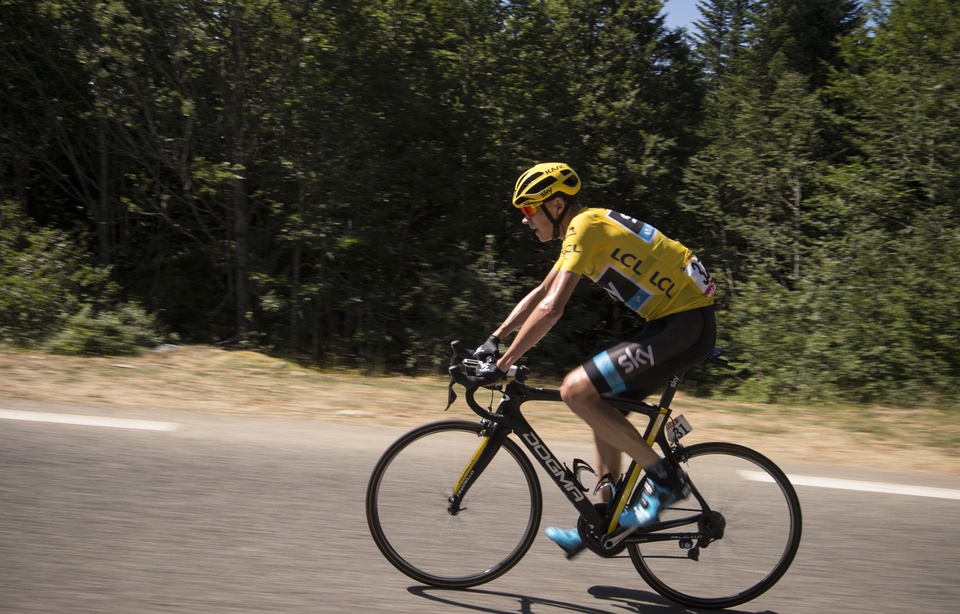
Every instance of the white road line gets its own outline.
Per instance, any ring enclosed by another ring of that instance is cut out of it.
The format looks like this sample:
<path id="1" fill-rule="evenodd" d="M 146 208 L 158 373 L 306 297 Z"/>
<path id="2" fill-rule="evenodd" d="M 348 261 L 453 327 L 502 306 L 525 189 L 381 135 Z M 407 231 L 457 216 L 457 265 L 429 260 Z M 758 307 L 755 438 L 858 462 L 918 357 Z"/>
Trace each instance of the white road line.
<path id="1" fill-rule="evenodd" d="M 818 477 L 798 475 L 789 475 L 789 479 L 794 486 L 805 486 L 901 495 L 960 500 L 960 490 L 942 488 L 900 485 L 894 484 Z M 743 477 L 756 481 L 773 482 L 772 478 L 767 473 L 750 471 L 739 471 Z"/>
<path id="2" fill-rule="evenodd" d="M 130 419 L 111 418 L 83 415 L 49 413 L 0 409 L 0 419 L 43 422 L 76 425 L 158 431 L 175 431 L 181 426 L 177 423 Z"/>

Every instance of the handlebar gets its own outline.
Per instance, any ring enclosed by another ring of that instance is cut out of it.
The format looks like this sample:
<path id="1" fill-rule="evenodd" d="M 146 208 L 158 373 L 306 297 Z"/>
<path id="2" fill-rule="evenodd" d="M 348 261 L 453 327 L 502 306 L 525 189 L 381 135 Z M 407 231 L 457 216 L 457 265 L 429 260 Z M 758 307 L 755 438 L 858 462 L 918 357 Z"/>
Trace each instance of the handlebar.
<path id="1" fill-rule="evenodd" d="M 452 354 L 448 371 L 451 377 L 448 396 L 448 409 L 457 398 L 453 388 L 455 382 L 465 388 L 465 399 L 470 409 L 485 419 L 496 420 L 493 413 L 482 407 L 474 398 L 476 391 L 482 387 L 469 379 L 470 374 L 475 374 L 477 369 L 482 363 L 474 357 L 474 351 L 468 348 L 460 341 L 456 340 L 451 343 Z M 525 367 L 520 367 L 512 365 L 505 376 L 521 380 L 529 370 Z M 493 389 L 499 389 L 499 383 L 487 387 Z M 494 360 L 491 356 L 487 362 Z"/>
<path id="2" fill-rule="evenodd" d="M 449 371 L 456 382 L 466 387 L 476 387 L 467 380 L 464 372 L 459 368 L 461 364 L 469 371 L 474 371 L 482 363 L 474 357 L 474 351 L 469 350 L 461 341 L 457 340 L 450 343 L 453 350 L 453 355 L 450 362 L 451 366 Z M 512 365 L 506 374 L 507 377 L 515 377 L 519 369 L 518 365 Z M 489 362 L 493 360 L 492 356 L 488 361 Z"/>

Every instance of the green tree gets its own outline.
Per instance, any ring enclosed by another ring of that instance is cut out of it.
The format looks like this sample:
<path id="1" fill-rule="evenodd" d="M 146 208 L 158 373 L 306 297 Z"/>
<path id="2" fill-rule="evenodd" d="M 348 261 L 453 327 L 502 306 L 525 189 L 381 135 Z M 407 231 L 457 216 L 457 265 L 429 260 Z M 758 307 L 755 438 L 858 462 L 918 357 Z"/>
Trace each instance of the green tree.
<path id="1" fill-rule="evenodd" d="M 42 0 L 4 0 L 0 5 L 0 69 L 5 86 L 0 100 L 0 175 L 4 197 L 16 199 L 27 213 L 43 223 L 69 228 L 88 216 L 96 222 L 91 229 L 97 233 L 100 263 L 110 263 L 110 235 L 100 222 L 108 189 L 100 189 L 108 174 L 102 163 L 110 154 L 91 108 L 93 93 L 89 87 L 89 72 L 75 52 L 78 36 L 66 24 L 63 15 L 71 9 Z"/>
<path id="2" fill-rule="evenodd" d="M 863 14 L 858 0 L 769 0 L 754 3 L 752 7 L 755 27 L 751 29 L 751 53 L 755 69 L 771 75 L 774 79 L 785 71 L 789 71 L 806 76 L 812 91 L 826 86 L 829 71 L 841 67 L 840 41 L 863 23 Z"/>
<path id="3" fill-rule="evenodd" d="M 701 18 L 695 21 L 696 31 L 691 34 L 695 43 L 694 54 L 701 63 L 706 74 L 706 79 L 715 89 L 723 86 L 725 74 L 734 69 L 735 64 L 742 60 L 748 37 L 748 29 L 751 22 L 749 9 L 753 0 L 704 0 L 698 3 L 698 8 Z"/>
<path id="4" fill-rule="evenodd" d="M 875 26 L 850 37 L 843 49 L 849 69 L 837 75 L 831 94 L 850 119 L 856 155 L 830 177 L 835 201 L 849 230 L 847 243 L 837 251 L 835 303 L 850 305 L 845 333 L 855 330 L 860 333 L 846 335 L 846 360 L 836 366 L 838 385 L 853 397 L 874 400 L 882 395 L 905 401 L 918 398 L 956 400 L 958 368 L 955 348 L 960 338 L 956 315 L 960 312 L 960 301 L 948 282 L 960 257 L 960 184 L 955 171 L 960 163 L 958 144 L 958 100 L 960 65 L 958 61 L 960 10 L 948 1 L 905 0 L 872 7 Z"/>
<path id="5" fill-rule="evenodd" d="M 706 144 L 685 169 L 686 185 L 680 205 L 700 226 L 699 236 L 706 237 L 699 255 L 709 264 L 723 291 L 718 299 L 728 310 L 721 331 L 722 339 L 749 363 L 766 394 L 790 392 L 800 395 L 810 391 L 812 379 L 818 377 L 813 340 L 803 336 L 812 313 L 810 303 L 823 282 L 823 252 L 845 237 L 841 211 L 834 209 L 826 179 L 831 163 L 843 158 L 845 142 L 837 137 L 843 124 L 816 86 L 822 67 L 829 65 L 841 33 L 850 28 L 847 11 L 823 12 L 821 22 L 791 2 L 769 2 L 751 6 L 743 23 L 743 13 L 738 13 L 734 28 L 721 22 L 704 32 L 701 44 L 711 45 L 700 55 L 724 70 L 711 69 L 712 79 L 702 136 Z M 712 6 L 713 13 L 734 13 L 735 6 Z M 788 344 L 793 351 L 768 351 Z M 805 35 L 821 43 L 808 47 Z M 717 49 L 730 49 L 728 56 L 719 56 Z"/>

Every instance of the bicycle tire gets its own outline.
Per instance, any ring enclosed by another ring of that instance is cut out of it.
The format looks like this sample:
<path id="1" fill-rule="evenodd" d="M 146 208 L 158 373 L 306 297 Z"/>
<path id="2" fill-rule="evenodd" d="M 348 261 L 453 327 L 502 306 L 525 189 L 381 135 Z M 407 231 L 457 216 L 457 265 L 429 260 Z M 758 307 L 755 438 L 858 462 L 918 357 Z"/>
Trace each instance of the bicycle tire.
<path id="1" fill-rule="evenodd" d="M 407 433 L 390 446 L 377 462 L 369 482 L 366 497 L 366 511 L 369 529 L 379 550 L 393 566 L 414 580 L 431 586 L 447 588 L 466 588 L 488 582 L 505 573 L 521 560 L 535 539 L 542 512 L 542 494 L 536 471 L 518 444 L 509 438 L 481 474 L 472 478 L 472 486 L 463 501 L 461 511 L 455 515 L 448 514 L 448 500 L 465 467 L 480 444 L 483 427 L 477 423 L 452 420 L 428 424 Z"/>
<path id="2" fill-rule="evenodd" d="M 682 605 L 695 608 L 715 609 L 732 607 L 754 599 L 775 585 L 791 565 L 799 547 L 802 530 L 802 515 L 799 500 L 787 477 L 772 461 L 755 451 L 735 444 L 713 442 L 692 445 L 684 450 L 683 465 L 690 479 L 712 510 L 721 513 L 723 522 L 723 536 L 698 550 L 698 561 L 690 557 L 691 549 L 683 549 L 678 541 L 655 542 L 627 545 L 630 557 L 641 577 L 659 594 Z M 700 504 L 690 495 L 662 513 L 661 520 L 667 521 L 700 509 Z M 630 503 L 635 504 L 641 492 L 638 487 Z"/>

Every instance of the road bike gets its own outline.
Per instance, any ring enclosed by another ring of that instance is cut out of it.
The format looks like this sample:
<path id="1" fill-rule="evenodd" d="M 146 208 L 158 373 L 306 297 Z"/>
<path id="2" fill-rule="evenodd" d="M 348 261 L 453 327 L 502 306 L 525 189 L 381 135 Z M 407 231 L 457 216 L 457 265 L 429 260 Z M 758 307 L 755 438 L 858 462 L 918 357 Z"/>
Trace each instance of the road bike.
<path id="1" fill-rule="evenodd" d="M 691 494 L 662 512 L 655 522 L 640 529 L 618 526 L 619 513 L 638 502 L 647 476 L 634 461 L 622 476 L 602 476 L 594 490 L 612 488 L 610 503 L 592 503 L 581 476 L 594 472 L 586 462 L 575 458 L 571 467 L 560 461 L 522 415 L 521 406 L 528 402 L 562 402 L 559 390 L 528 386 L 529 366 L 511 367 L 510 382 L 487 387 L 502 395 L 496 408 L 484 408 L 474 397 L 482 389 L 469 382 L 479 363 L 463 345 L 454 341 L 447 409 L 456 401 L 455 384 L 464 386 L 466 404 L 480 417 L 480 421 L 446 420 L 422 426 L 403 435 L 384 452 L 372 472 L 366 495 L 366 515 L 373 539 L 388 561 L 412 579 L 434 587 L 465 588 L 488 582 L 506 573 L 527 553 L 538 533 L 543 507 L 541 485 L 531 458 L 538 463 L 580 514 L 577 526 L 585 548 L 604 558 L 620 558 L 625 550 L 640 576 L 653 590 L 676 603 L 695 608 L 727 608 L 752 600 L 771 588 L 790 567 L 801 541 L 802 523 L 800 501 L 786 475 L 766 456 L 738 444 L 714 442 L 684 446 L 680 440 L 693 428 L 682 415 L 672 418 L 671 404 L 686 370 L 671 377 L 657 404 L 606 393 L 602 398 L 622 412 L 646 416 L 645 440 L 686 471 Z M 718 349 L 705 362 L 729 366 Z"/>

